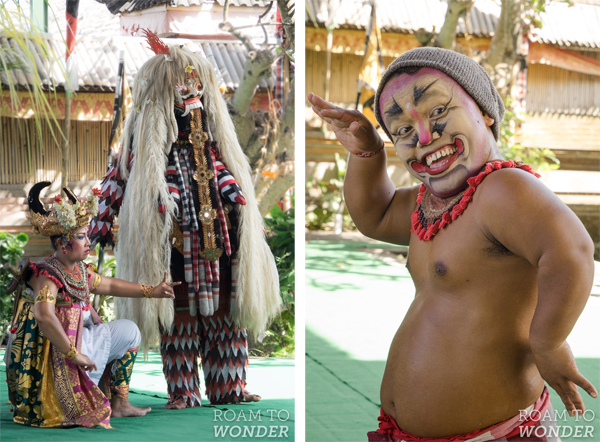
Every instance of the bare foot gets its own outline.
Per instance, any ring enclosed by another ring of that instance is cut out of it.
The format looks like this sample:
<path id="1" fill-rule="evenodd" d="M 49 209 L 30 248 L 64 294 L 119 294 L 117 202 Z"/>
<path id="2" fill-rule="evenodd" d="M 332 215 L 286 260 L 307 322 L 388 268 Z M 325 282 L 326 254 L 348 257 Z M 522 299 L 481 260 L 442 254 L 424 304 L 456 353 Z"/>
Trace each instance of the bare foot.
<path id="1" fill-rule="evenodd" d="M 176 402 L 172 403 L 170 403 L 170 402 L 165 405 L 165 409 L 182 409 L 187 408 L 187 404 L 181 399 L 178 399 Z"/>
<path id="2" fill-rule="evenodd" d="M 243 402 L 257 402 L 261 400 L 261 396 L 254 394 L 249 393 L 248 391 L 244 391 L 244 395 L 242 401 Z"/>
<path id="3" fill-rule="evenodd" d="M 112 396 L 111 407 L 112 411 L 111 414 L 111 418 L 130 417 L 134 417 L 143 416 L 147 414 L 151 409 L 150 407 L 143 409 L 133 406 L 127 399 L 121 398 L 117 396 Z"/>

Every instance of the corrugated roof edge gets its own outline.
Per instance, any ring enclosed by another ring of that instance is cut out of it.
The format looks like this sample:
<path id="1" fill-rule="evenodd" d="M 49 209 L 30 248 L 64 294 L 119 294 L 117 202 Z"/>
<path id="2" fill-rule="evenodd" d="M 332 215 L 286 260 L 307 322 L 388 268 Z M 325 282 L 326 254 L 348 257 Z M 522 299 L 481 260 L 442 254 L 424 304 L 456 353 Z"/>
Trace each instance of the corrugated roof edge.
<path id="1" fill-rule="evenodd" d="M 138 69 L 147 59 L 154 55 L 152 51 L 146 47 L 146 42 L 144 38 L 140 37 L 116 36 L 111 38 L 102 36 L 94 37 L 90 36 L 77 40 L 76 52 L 78 56 L 79 91 L 114 92 L 117 76 L 118 53 L 122 48 L 125 52 L 125 61 L 127 80 L 131 84 Z M 184 44 L 192 49 L 203 53 L 211 63 L 217 75 L 221 87 L 225 87 L 229 92 L 233 92 L 239 85 L 240 80 L 243 76 L 244 63 L 247 56 L 246 50 L 240 42 L 228 40 L 219 41 L 211 40 L 196 40 L 176 38 L 169 38 L 164 40 L 170 44 Z M 64 91 L 65 79 L 60 70 L 53 66 L 41 66 L 45 63 L 38 63 L 38 70 L 40 77 L 46 79 L 51 78 L 54 82 L 46 81 L 48 90 Z M 26 89 L 29 82 L 25 73 L 20 71 L 15 71 L 10 73 L 17 88 Z M 56 54 L 62 54 L 63 40 L 51 39 L 49 37 Z M 274 87 L 274 77 L 259 83 L 260 88 Z M 207 46 L 214 46 L 218 55 L 216 57 Z M 5 77 L 0 80 L 2 84 L 8 83 Z M 64 61 L 60 61 L 64 70 Z M 49 87 L 53 83 L 55 87 Z"/>

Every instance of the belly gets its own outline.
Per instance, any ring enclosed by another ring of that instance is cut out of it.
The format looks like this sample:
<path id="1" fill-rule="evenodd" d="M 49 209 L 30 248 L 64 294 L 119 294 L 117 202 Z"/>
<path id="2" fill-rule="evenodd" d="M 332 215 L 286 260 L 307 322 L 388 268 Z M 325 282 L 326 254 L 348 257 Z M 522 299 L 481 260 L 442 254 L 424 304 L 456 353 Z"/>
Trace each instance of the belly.
<path id="1" fill-rule="evenodd" d="M 486 427 L 510 418 L 533 403 L 542 392 L 543 384 L 529 350 L 527 329 L 531 317 L 515 317 L 511 311 L 504 312 L 479 310 L 466 297 L 458 301 L 440 296 L 418 296 L 411 306 L 392 343 L 381 388 L 381 398 L 384 411 L 395 419 L 401 429 L 422 437 L 439 437 L 465 433 Z"/>

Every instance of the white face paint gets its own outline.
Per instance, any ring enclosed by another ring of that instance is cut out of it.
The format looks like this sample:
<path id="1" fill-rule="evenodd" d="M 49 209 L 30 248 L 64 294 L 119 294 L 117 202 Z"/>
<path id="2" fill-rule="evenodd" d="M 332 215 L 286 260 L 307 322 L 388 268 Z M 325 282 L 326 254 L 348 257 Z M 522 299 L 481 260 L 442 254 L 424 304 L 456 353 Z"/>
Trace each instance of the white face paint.
<path id="1" fill-rule="evenodd" d="M 413 75 L 403 74 L 391 79 L 383 89 L 380 99 L 380 111 L 386 126 L 391 135 L 398 155 L 410 173 L 425 184 L 434 195 L 444 198 L 457 194 L 465 188 L 467 179 L 477 174 L 486 162 L 496 159 L 502 159 L 490 127 L 495 123 L 493 119 L 483 115 L 474 101 L 453 79 L 440 71 L 429 68 L 423 68 Z"/>

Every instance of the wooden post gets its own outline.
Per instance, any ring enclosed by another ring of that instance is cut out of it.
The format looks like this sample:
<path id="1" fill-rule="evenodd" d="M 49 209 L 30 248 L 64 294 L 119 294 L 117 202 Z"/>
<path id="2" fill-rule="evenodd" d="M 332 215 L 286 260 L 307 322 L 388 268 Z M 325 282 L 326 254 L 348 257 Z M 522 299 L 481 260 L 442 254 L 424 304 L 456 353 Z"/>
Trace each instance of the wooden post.
<path id="1" fill-rule="evenodd" d="M 328 27 L 327 30 L 326 56 L 326 73 L 324 93 L 324 100 L 329 101 L 330 86 L 331 70 L 332 46 L 333 46 L 333 27 Z"/>
<path id="2" fill-rule="evenodd" d="M 61 193 L 65 197 L 64 192 L 62 189 L 67 186 L 67 175 L 69 168 L 69 160 L 70 148 L 69 144 L 70 134 L 70 124 L 71 122 L 70 115 L 72 96 L 72 91 L 65 91 L 65 107 L 64 130 L 64 136 L 62 150 L 62 161 L 61 182 Z"/>

